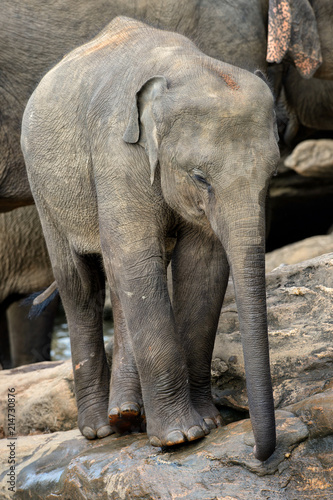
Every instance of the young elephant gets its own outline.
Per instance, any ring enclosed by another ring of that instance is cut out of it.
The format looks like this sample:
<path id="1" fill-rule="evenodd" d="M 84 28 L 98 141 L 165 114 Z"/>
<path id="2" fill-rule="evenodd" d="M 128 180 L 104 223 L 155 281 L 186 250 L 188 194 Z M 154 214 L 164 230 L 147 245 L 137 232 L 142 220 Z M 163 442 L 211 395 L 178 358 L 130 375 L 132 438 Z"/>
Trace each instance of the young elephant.
<path id="1" fill-rule="evenodd" d="M 23 120 L 22 145 L 32 191 L 41 219 L 55 275 L 69 324 L 80 430 L 88 438 L 103 437 L 115 430 L 137 430 L 145 413 L 151 445 L 171 445 L 200 438 L 220 423 L 219 413 L 212 403 L 210 387 L 210 365 L 216 329 L 230 268 L 234 279 L 243 343 L 250 410 L 256 444 L 255 453 L 260 460 L 268 459 L 275 447 L 275 422 L 269 363 L 265 293 L 264 254 L 265 201 L 269 182 L 279 155 L 274 121 L 273 98 L 267 84 L 258 76 L 206 56 L 184 36 L 155 29 L 129 18 L 116 18 L 95 39 L 73 51 L 45 76 L 29 101 Z M 105 295 L 103 266 L 110 286 L 115 320 L 115 341 L 110 393 L 108 372 L 103 343 L 101 298 Z M 172 305 L 167 290 L 166 267 L 172 241 L 176 242 L 172 253 L 173 295 Z"/>

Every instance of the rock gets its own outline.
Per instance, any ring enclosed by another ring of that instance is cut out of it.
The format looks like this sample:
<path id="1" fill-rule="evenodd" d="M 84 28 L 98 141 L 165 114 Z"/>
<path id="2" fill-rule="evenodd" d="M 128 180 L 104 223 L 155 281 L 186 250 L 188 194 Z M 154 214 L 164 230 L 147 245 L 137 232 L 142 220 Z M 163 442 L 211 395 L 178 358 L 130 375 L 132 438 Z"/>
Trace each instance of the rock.
<path id="1" fill-rule="evenodd" d="M 8 388 L 15 388 L 17 402 L 15 408 L 16 431 L 17 435 L 22 435 L 69 430 L 77 427 L 77 410 L 74 393 L 74 385 L 71 361 L 57 362 L 45 362 L 28 365 L 9 370 L 0 371 L 0 436 L 8 436 L 7 415 L 7 400 Z"/>
<path id="2" fill-rule="evenodd" d="M 307 140 L 300 143 L 296 146 L 291 155 L 286 158 L 284 162 L 285 166 L 294 170 L 301 175 L 311 177 L 333 177 L 333 140 L 327 139 L 321 139 L 317 140 Z"/>
<path id="3" fill-rule="evenodd" d="M 319 438 L 329 436 L 333 431 L 333 388 L 322 393 L 314 395 L 306 399 L 285 408 L 301 419 L 307 426 L 309 430 L 309 434 L 311 438 Z M 333 381 L 329 384 L 333 387 Z"/>
<path id="4" fill-rule="evenodd" d="M 204 439 L 166 451 L 149 446 L 146 434 L 124 436 L 112 435 L 102 440 L 90 441 L 83 439 L 78 430 L 18 438 L 16 448 L 16 492 L 15 499 L 29 498 L 50 500 L 56 498 L 144 500 L 170 499 L 181 498 L 187 500 L 242 500 L 255 499 L 286 500 L 329 499 L 331 490 L 331 461 L 333 436 L 310 440 L 307 426 L 291 412 L 276 411 L 278 446 L 272 457 L 265 463 L 258 462 L 253 455 L 253 436 L 249 419 L 214 430 Z M 0 495 L 3 500 L 12 498 L 12 493 L 8 491 L 7 474 L 8 439 L 0 440 Z"/>
<path id="5" fill-rule="evenodd" d="M 276 408 L 281 408 L 298 402 L 314 394 L 319 393 L 328 388 L 332 382 L 333 356 L 332 338 L 333 334 L 332 309 L 333 293 L 333 252 L 298 264 L 279 267 L 266 275 L 268 315 L 272 378 Z M 230 287 L 222 311 L 213 356 L 215 369 L 213 380 L 215 387 L 214 392 L 218 405 L 228 405 L 240 410 L 246 410 L 248 405 L 245 387 L 245 374 L 237 312 L 232 286 Z M 218 371 L 219 361 L 223 367 L 222 373 Z"/>
<path id="6" fill-rule="evenodd" d="M 266 272 L 271 271 L 280 265 L 293 264 L 317 257 L 323 254 L 333 252 L 333 234 L 324 235 L 314 236 L 280 248 L 266 254 Z"/>

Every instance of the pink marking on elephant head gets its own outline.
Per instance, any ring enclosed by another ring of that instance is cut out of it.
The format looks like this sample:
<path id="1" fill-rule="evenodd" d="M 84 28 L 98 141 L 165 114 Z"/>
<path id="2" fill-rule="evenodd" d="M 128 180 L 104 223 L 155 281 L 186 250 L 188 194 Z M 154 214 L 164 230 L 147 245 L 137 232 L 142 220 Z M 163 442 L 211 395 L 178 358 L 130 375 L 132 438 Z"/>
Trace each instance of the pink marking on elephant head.
<path id="1" fill-rule="evenodd" d="M 236 83 L 230 74 L 226 74 L 219 72 L 220 75 L 224 81 L 231 90 L 235 90 L 235 91 L 239 90 L 240 86 Z"/>

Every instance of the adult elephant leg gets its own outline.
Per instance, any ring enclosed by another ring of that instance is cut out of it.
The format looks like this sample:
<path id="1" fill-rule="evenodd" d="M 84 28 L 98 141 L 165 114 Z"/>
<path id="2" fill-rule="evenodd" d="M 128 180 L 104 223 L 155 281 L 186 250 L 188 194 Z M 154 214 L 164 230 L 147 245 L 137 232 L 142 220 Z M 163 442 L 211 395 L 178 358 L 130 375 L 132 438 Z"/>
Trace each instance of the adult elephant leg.
<path id="1" fill-rule="evenodd" d="M 117 233 L 117 237 L 110 236 L 110 230 L 100 223 L 103 255 L 107 270 L 112 268 L 116 289 L 124 315 L 125 321 L 130 337 L 141 384 L 143 401 L 147 422 L 147 432 L 153 445 L 172 445 L 205 436 L 208 430 L 202 418 L 191 404 L 185 353 L 176 328 L 168 292 L 165 269 L 165 250 L 162 237 L 150 233 L 153 221 L 147 227 L 136 230 L 129 223 L 122 234 Z M 129 234 L 128 225 L 133 229 Z M 136 236 L 135 242 L 132 234 Z"/>
<path id="2" fill-rule="evenodd" d="M 6 311 L 6 307 L 0 304 L 0 364 L 0 368 L 7 369 L 12 368 L 12 364 L 10 348 L 9 334 L 7 318 Z"/>
<path id="3" fill-rule="evenodd" d="M 210 429 L 222 424 L 222 420 L 219 412 L 213 403 L 211 392 L 211 361 L 217 327 L 223 300 L 228 281 L 229 267 L 222 245 L 213 234 L 208 236 L 199 229 L 186 225 L 178 231 L 177 243 L 172 260 L 173 292 L 173 307 L 177 326 L 184 345 L 190 382 L 191 401 L 195 408 L 204 419 Z"/>
<path id="4" fill-rule="evenodd" d="M 73 369 L 74 373 L 75 392 L 78 409 L 78 426 L 83 435 L 88 439 L 101 438 L 112 433 L 109 423 L 107 414 L 109 390 L 109 371 L 106 358 L 104 345 L 102 320 L 105 294 L 105 277 L 101 267 L 99 255 L 81 255 L 58 233 L 51 237 L 49 230 L 46 236 L 53 270 L 67 318 L 70 336 Z"/>
<path id="5" fill-rule="evenodd" d="M 109 405 L 109 414 L 110 424 L 113 430 L 121 433 L 130 431 L 131 432 L 144 430 L 144 416 L 141 387 L 130 336 L 126 324 L 120 301 L 118 296 L 111 288 L 111 300 L 114 322 L 114 340 Z"/>
<path id="6" fill-rule="evenodd" d="M 7 310 L 7 314 L 10 336 L 11 352 L 13 363 L 13 367 L 50 360 L 50 352 L 54 320 L 59 307 L 59 297 L 57 296 L 42 312 L 39 316 L 30 319 L 28 316 L 31 305 L 22 305 L 21 301 L 14 302 Z"/>

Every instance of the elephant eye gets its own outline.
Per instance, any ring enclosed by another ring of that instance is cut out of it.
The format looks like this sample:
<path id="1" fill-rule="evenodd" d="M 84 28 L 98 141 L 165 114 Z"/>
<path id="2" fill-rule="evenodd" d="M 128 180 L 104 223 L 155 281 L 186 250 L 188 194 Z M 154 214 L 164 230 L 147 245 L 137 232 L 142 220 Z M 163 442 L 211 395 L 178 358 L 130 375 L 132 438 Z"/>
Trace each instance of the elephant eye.
<path id="1" fill-rule="evenodd" d="M 199 174 L 195 174 L 194 177 L 197 181 L 201 182 L 206 184 L 207 182 L 205 178 Z"/>
<path id="2" fill-rule="evenodd" d="M 205 179 L 205 175 L 201 170 L 197 169 L 193 169 L 192 172 L 192 177 L 198 182 L 206 186 L 206 187 L 210 187 L 210 185 L 206 178 Z"/>

